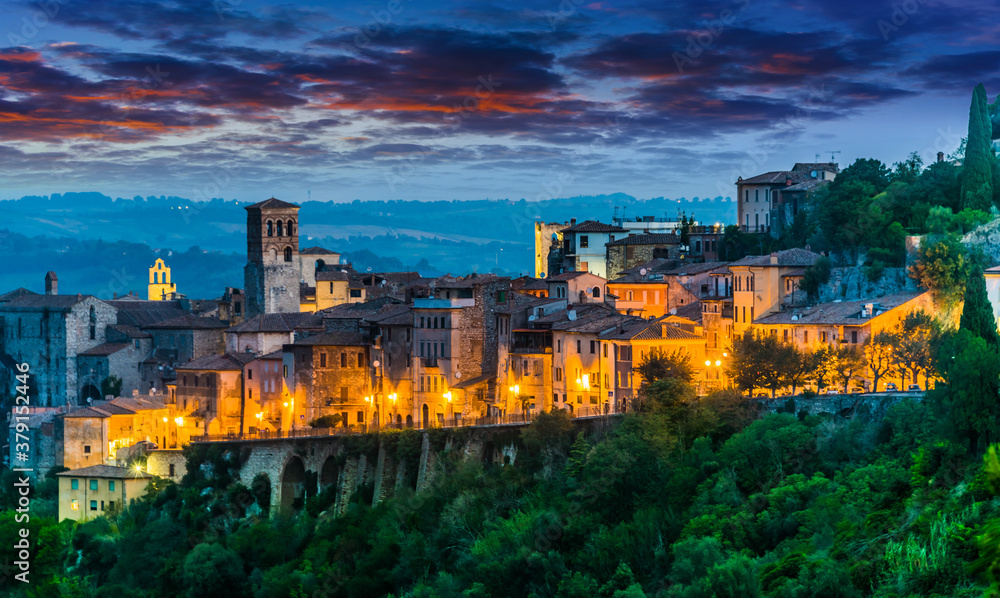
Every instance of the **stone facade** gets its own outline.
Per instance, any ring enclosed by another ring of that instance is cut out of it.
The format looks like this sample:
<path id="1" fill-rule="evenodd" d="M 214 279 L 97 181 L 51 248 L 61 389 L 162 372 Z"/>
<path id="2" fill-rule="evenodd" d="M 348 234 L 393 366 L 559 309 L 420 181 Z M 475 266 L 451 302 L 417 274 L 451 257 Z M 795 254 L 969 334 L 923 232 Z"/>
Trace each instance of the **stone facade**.
<path id="1" fill-rule="evenodd" d="M 273 198 L 247 207 L 247 224 L 248 260 L 245 271 L 246 312 L 248 318 L 263 313 L 283 313 L 300 311 L 300 268 L 298 214 L 299 206 Z"/>
<path id="2" fill-rule="evenodd" d="M 116 309 L 93 296 L 39 295 L 25 295 L 0 305 L 0 353 L 6 354 L 16 363 L 26 362 L 30 365 L 32 406 L 57 406 L 77 404 L 80 381 L 77 365 L 77 355 L 106 342 L 106 327 L 116 322 Z M 12 388 L 16 371 L 0 365 L 0 377 L 5 388 Z"/>

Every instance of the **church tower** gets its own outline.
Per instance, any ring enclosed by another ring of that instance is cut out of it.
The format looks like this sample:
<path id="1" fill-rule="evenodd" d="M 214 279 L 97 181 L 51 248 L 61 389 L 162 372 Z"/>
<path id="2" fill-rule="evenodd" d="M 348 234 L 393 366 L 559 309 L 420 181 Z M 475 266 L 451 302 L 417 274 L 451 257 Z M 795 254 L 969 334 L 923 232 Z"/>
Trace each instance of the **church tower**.
<path id="1" fill-rule="evenodd" d="M 176 289 L 176 284 L 171 283 L 171 272 L 169 267 L 166 267 L 163 259 L 158 258 L 155 262 L 154 266 L 149 268 L 148 299 L 154 301 L 172 299 Z"/>
<path id="2" fill-rule="evenodd" d="M 248 318 L 264 313 L 300 312 L 299 272 L 298 205 L 272 198 L 246 207 L 247 213 L 247 223 L 248 261 L 245 267 L 245 278 L 246 310 Z"/>

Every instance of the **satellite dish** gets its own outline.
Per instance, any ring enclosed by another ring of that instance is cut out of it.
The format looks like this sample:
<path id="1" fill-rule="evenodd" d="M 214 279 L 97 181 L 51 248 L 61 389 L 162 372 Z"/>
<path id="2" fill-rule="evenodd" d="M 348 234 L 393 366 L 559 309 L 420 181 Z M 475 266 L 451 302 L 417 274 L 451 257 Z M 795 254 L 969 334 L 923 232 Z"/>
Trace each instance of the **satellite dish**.
<path id="1" fill-rule="evenodd" d="M 456 379 L 460 379 L 462 376 L 461 372 L 460 371 L 456 371 L 455 373 L 455 377 Z"/>
<path id="2" fill-rule="evenodd" d="M 377 368 L 381 365 L 380 364 L 379 360 L 374 360 L 372 363 L 373 367 Z"/>
<path id="3" fill-rule="evenodd" d="M 545 272 L 541 272 L 539 278 L 546 278 L 546 274 Z"/>
<path id="4" fill-rule="evenodd" d="M 641 268 L 640 271 L 640 275 L 644 276 L 647 274 L 647 270 L 645 268 Z"/>
<path id="5" fill-rule="evenodd" d="M 369 272 L 373 271 L 372 270 L 372 268 L 371 267 L 367 267 L 366 271 L 367 270 Z"/>
<path id="6" fill-rule="evenodd" d="M 818 173 L 814 170 L 815 171 L 811 171 L 810 175 L 812 178 L 816 178 Z"/>

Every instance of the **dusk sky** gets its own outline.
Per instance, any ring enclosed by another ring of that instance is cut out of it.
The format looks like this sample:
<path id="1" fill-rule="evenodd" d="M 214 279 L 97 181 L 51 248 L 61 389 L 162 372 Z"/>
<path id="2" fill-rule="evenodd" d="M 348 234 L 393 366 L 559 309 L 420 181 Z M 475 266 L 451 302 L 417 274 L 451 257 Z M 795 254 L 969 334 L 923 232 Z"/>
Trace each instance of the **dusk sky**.
<path id="1" fill-rule="evenodd" d="M 547 198 L 622 192 L 642 198 L 732 195 L 736 176 L 789 168 L 796 161 L 828 160 L 833 149 L 842 167 L 859 157 L 875 157 L 891 165 L 916 149 L 928 163 L 937 151 L 953 152 L 965 133 L 972 87 L 983 81 L 991 98 L 1000 92 L 1000 3 L 976 1 L 938 2 L 829 1 L 617 2 L 432 2 L 420 0 L 275 4 L 241 0 L 187 2 L 48 0 L 5 3 L 0 35 L 0 199 L 74 191 L 98 191 L 112 196 L 173 195 L 195 199 L 217 197 L 256 201 L 273 195 L 290 201 L 327 200 Z"/>

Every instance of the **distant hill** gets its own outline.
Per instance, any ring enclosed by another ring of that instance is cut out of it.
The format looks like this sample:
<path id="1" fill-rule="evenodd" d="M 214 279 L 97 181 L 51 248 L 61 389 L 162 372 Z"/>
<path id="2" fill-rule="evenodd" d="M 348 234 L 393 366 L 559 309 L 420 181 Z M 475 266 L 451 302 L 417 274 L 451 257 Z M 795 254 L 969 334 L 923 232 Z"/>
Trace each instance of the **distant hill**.
<path id="1" fill-rule="evenodd" d="M 383 270 L 399 264 L 431 273 L 443 272 L 495 271 L 512 274 L 530 273 L 533 261 L 533 222 L 564 222 L 572 218 L 610 221 L 617 211 L 628 219 L 644 216 L 677 217 L 682 211 L 705 222 L 734 222 L 736 207 L 728 198 L 681 200 L 658 198 L 642 200 L 623 194 L 577 197 L 540 202 L 497 200 L 421 202 L 415 201 L 356 201 L 349 203 L 304 202 L 300 214 L 301 245 L 320 245 L 360 260 L 355 267 Z M 156 256 L 165 257 L 181 289 L 184 278 L 197 272 L 188 288 L 201 290 L 196 296 L 218 295 L 224 285 L 242 285 L 242 267 L 245 262 L 245 206 L 254 202 L 217 199 L 203 203 L 178 197 L 112 198 L 94 191 L 39 196 L 0 201 L 1 227 L 26 238 L 44 237 L 28 244 L 34 251 L 27 253 L 10 247 L 19 263 L 0 272 L 0 291 L 40 280 L 46 270 L 74 268 L 66 253 L 99 250 L 101 264 L 85 265 L 80 289 L 91 289 L 95 267 L 105 273 L 124 267 L 135 269 L 141 279 Z M 196 264 L 180 265 L 194 247 L 206 265 Z M 72 243 L 101 239 L 105 246 Z M 61 282 L 72 273 L 59 271 Z M 120 258 L 107 248 L 122 249 Z"/>

